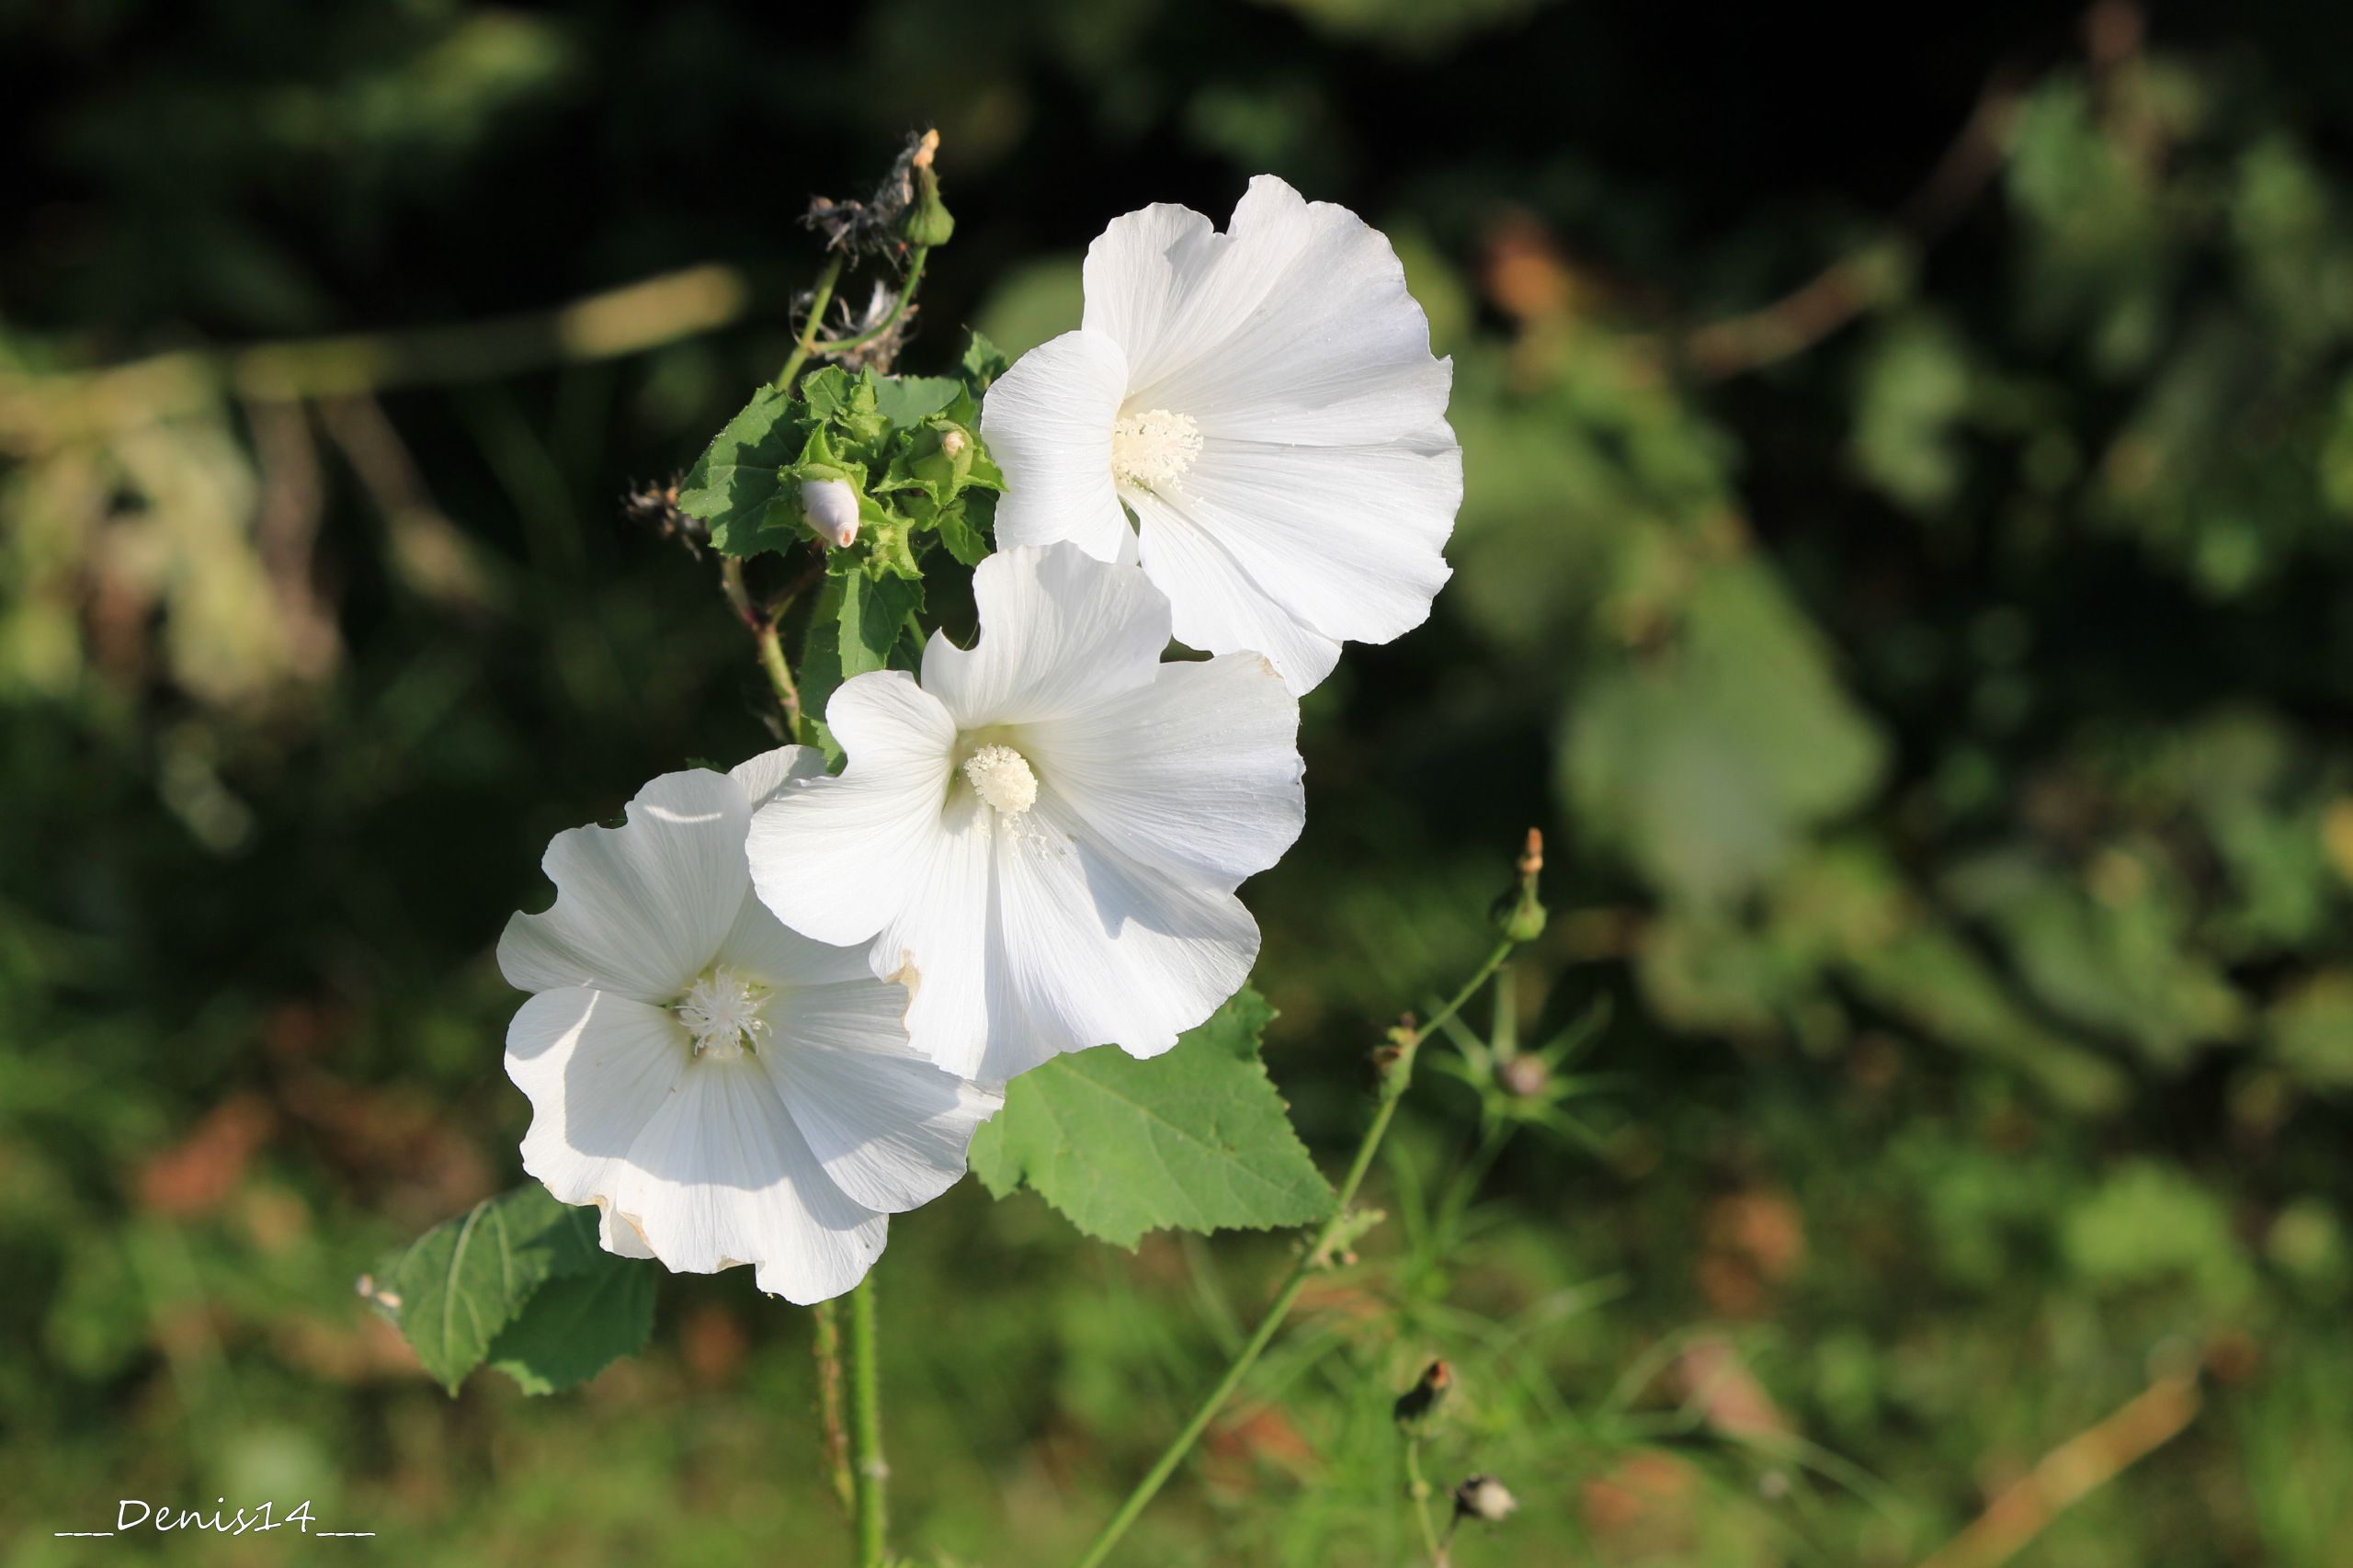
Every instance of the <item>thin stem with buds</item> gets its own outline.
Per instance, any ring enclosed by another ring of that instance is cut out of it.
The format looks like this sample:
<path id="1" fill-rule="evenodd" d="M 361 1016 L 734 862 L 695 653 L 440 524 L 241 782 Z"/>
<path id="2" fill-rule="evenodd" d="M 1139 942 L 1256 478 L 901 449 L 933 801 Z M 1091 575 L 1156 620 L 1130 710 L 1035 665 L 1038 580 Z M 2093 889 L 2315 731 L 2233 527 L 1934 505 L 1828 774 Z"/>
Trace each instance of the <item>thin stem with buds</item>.
<path id="1" fill-rule="evenodd" d="M 1410 1083 L 1416 1052 L 1432 1032 L 1459 1012 L 1502 965 L 1517 944 L 1506 938 L 1490 954 L 1470 981 L 1426 1023 L 1396 1033 L 1393 1045 L 1387 1048 L 1377 1108 L 1338 1190 L 1333 1211 L 1284 1279 L 1260 1323 L 1189 1420 L 1101 1529 L 1079 1562 L 1078 1568 L 1099 1568 L 1241 1385 L 1287 1317 L 1312 1274 L 1330 1264 L 1329 1255 L 1343 1227 L 1350 1223 L 1352 1205 Z"/>

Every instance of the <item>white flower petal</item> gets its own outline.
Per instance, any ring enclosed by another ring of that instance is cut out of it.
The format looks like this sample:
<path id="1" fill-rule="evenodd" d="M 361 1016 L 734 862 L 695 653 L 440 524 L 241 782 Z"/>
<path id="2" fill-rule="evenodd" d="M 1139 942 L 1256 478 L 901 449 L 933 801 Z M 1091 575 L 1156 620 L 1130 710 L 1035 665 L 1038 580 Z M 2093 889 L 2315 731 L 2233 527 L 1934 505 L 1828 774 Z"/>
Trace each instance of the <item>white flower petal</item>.
<path id="1" fill-rule="evenodd" d="M 1342 642 L 1310 624 L 1267 592 L 1217 539 L 1161 498 L 1139 494 L 1134 502 L 1142 522 L 1142 569 L 1171 600 L 1173 631 L 1178 642 L 1216 653 L 1253 649 L 1271 661 L 1295 697 L 1318 686 L 1337 663 Z"/>
<path id="2" fill-rule="evenodd" d="M 829 1176 L 858 1204 L 885 1212 L 903 1212 L 926 1202 L 961 1178 L 974 1129 L 1002 1105 L 1002 1094 L 961 1080 L 911 1050 L 902 1020 L 907 1002 L 904 987 L 867 977 L 845 983 L 788 991 L 770 1003 L 767 1020 L 790 1049 L 763 1054 L 785 1104 Z"/>
<path id="3" fill-rule="evenodd" d="M 1222 239 L 1202 234 L 1207 221 L 1177 222 L 1154 209 L 1117 221 L 1089 253 L 1085 325 L 1118 339 L 1130 363 L 1127 410 L 1167 409 L 1192 418 L 1205 436 L 1303 445 L 1368 445 L 1423 432 L 1443 418 L 1451 381 L 1451 363 L 1431 357 L 1426 315 L 1406 290 L 1403 269 L 1386 238 L 1344 207 L 1305 200 L 1281 179 L 1254 178 Z"/>
<path id="4" fill-rule="evenodd" d="M 1125 351 L 1131 381 L 1160 375 L 1171 365 L 1221 341 L 1228 324 L 1218 317 L 1219 307 L 1231 304 L 1213 295 L 1203 298 L 1200 286 L 1230 243 L 1204 215 L 1175 204 L 1155 204 L 1115 218 L 1090 246 L 1083 268 L 1084 310 L 1082 330 L 1107 335 Z"/>
<path id="5" fill-rule="evenodd" d="M 830 985 L 850 981 L 871 982 L 864 942 L 843 947 L 818 941 L 787 928 L 755 894 L 747 892 L 735 925 L 720 947 L 714 961 L 745 978 L 774 988 Z M 898 999 L 903 1012 L 904 997 Z"/>
<path id="6" fill-rule="evenodd" d="M 698 1061 L 634 1141 L 611 1203 L 618 1214 L 639 1232 L 665 1267 L 679 1272 L 710 1272 L 745 1263 L 756 1265 L 758 1288 L 802 1304 L 836 1296 L 857 1283 L 883 1248 L 888 1218 L 854 1202 L 824 1170 L 760 1062 L 749 1056 L 733 1062 Z"/>
<path id="7" fill-rule="evenodd" d="M 529 998 L 513 1017 L 506 1038 L 506 1068 L 533 1107 L 533 1119 L 521 1144 L 524 1167 L 563 1202 L 605 1204 L 619 1186 L 627 1152 L 670 1096 L 692 1062 L 685 1031 L 666 1010 L 581 986 L 544 992 Z"/>
<path id="8" fill-rule="evenodd" d="M 1461 454 L 1451 445 L 1431 453 L 1395 445 L 1377 448 L 1283 448 L 1257 442 L 1215 441 L 1206 445 L 1179 494 L 1150 501 L 1156 508 L 1177 513 L 1216 541 L 1266 595 L 1324 636 L 1347 642 L 1383 643 L 1421 624 L 1450 572 L 1441 554 L 1462 495 Z"/>
<path id="9" fill-rule="evenodd" d="M 1273 667 L 1256 653 L 1238 653 L 1204 662 L 1163 664 L 1153 685 L 1072 716 L 1028 726 L 1023 740 L 1057 796 L 1094 834 L 1163 875 L 1227 886 L 1273 865 L 1300 835 L 1304 822 L 1303 765 L 1297 749 L 1298 705 Z"/>
<path id="10" fill-rule="evenodd" d="M 534 992 L 586 984 L 656 1004 L 673 998 L 702 968 L 732 926 L 748 875 L 743 858 L 748 811 L 743 788 L 728 777 L 702 769 L 662 775 L 639 790 L 620 828 L 583 827 L 558 834 L 541 863 L 559 893 L 549 911 L 513 916 L 499 944 L 500 969 L 511 984 Z"/>
<path id="11" fill-rule="evenodd" d="M 730 770 L 729 776 L 742 787 L 753 812 L 778 796 L 791 784 L 802 779 L 825 777 L 828 771 L 823 753 L 813 746 L 786 745 L 752 756 Z"/>
<path id="12" fill-rule="evenodd" d="M 1055 1053 L 1111 1042 L 1142 1058 L 1173 1048 L 1179 1033 L 1201 1022 L 1245 983 L 1260 944 L 1256 925 L 1233 893 L 1158 874 L 1137 865 L 1069 815 L 1057 801 L 1043 796 L 1020 824 L 997 831 L 995 860 L 1001 951 L 992 963 L 991 986 L 1008 985 L 1028 1023 L 1028 1030 L 992 1040 L 982 1077 L 1021 1071 Z"/>
<path id="13" fill-rule="evenodd" d="M 1028 352 L 989 388 L 983 408 L 982 433 L 991 455 L 1006 476 L 1007 487 L 995 513 L 996 538 L 1001 547 L 1037 546 L 1069 540 L 1100 561 L 1117 560 L 1132 532 L 1120 504 L 1110 470 L 1113 429 L 1128 383 L 1128 366 L 1117 342 L 1099 333 L 1074 330 Z"/>
<path id="14" fill-rule="evenodd" d="M 923 689 L 938 699 L 962 728 L 1027 722 L 1080 710 L 1108 696 L 1150 685 L 1170 638 L 1170 608 L 1162 594 L 1139 571 L 1094 560 L 1073 544 L 1000 551 L 975 570 L 973 589 L 980 622 L 980 639 L 969 652 L 936 635 L 924 654 Z M 858 766 L 849 738 L 842 743 Z"/>
<path id="15" fill-rule="evenodd" d="M 850 759 L 841 777 L 801 781 L 775 798 L 753 816 L 746 846 L 753 882 L 762 902 L 792 929 L 822 942 L 849 946 L 870 938 L 904 906 L 926 871 L 941 834 L 939 812 L 952 775 L 956 726 L 944 707 L 904 672 L 880 670 L 851 678 L 834 692 L 825 718 Z"/>
<path id="16" fill-rule="evenodd" d="M 940 829 L 904 903 L 876 937 L 869 959 L 873 972 L 905 985 L 909 994 L 904 1021 L 915 1049 L 950 1073 L 997 1084 L 1011 1074 L 989 1067 L 988 1044 L 998 1034 L 1017 1031 L 1021 1025 L 1004 992 L 986 983 L 994 937 L 991 878 L 992 816 L 967 790 L 959 790 L 934 817 Z"/>

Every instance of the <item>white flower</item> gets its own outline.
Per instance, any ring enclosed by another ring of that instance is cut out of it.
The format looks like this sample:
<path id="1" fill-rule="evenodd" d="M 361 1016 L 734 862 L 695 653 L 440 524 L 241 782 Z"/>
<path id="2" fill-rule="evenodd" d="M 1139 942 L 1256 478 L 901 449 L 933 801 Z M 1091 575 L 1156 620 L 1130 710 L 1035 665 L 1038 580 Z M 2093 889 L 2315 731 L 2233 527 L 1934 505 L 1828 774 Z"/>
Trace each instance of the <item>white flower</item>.
<path id="1" fill-rule="evenodd" d="M 744 845 L 753 807 L 800 778 L 824 774 L 823 758 L 808 747 L 783 747 L 723 774 L 698 769 L 662 775 L 638 793 L 620 828 L 580 828 L 557 835 L 542 863 L 559 895 L 546 913 L 513 916 L 498 948 L 508 982 L 532 994 L 508 1028 L 506 1067 L 535 1109 L 522 1149 L 525 1167 L 563 1202 L 597 1205 L 605 1248 L 693 1273 L 753 1264 L 759 1289 L 804 1303 L 840 1294 L 860 1278 L 883 1248 L 888 1215 L 924 1204 L 961 1176 L 973 1129 L 1002 1103 L 999 1095 L 961 1081 L 912 1051 L 902 1023 L 906 993 L 869 974 L 862 952 L 827 947 L 784 928 L 752 894 Z"/>
<path id="2" fill-rule="evenodd" d="M 1173 603 L 1176 637 L 1211 652 L 1260 651 L 1299 695 L 1330 673 L 1344 641 L 1384 642 L 1420 624 L 1449 572 L 1441 554 L 1461 497 L 1461 451 L 1444 418 L 1452 367 L 1429 352 L 1427 323 L 1386 239 L 1342 207 L 1307 202 L 1279 178 L 1255 178 L 1222 235 L 1200 213 L 1160 204 L 1116 219 L 1087 253 L 1083 326 L 1025 355 L 986 393 L 982 431 L 1008 483 L 995 519 L 1002 546 L 1073 540 L 1098 560 L 1137 559 Z M 1121 504 L 1139 520 L 1140 543 Z"/>
<path id="3" fill-rule="evenodd" d="M 1279 858 L 1304 824 L 1302 765 L 1296 749 L 1297 702 L 1257 654 L 1165 665 L 1169 606 L 1142 574 L 1063 546 L 998 552 L 973 577 L 982 635 L 969 652 L 936 634 L 925 653 L 921 682 L 903 672 L 870 672 L 841 685 L 825 714 L 848 759 L 842 776 L 794 784 L 755 814 L 748 848 L 757 893 L 785 923 L 824 942 L 868 942 L 874 972 L 903 979 L 914 994 L 906 1020 L 915 1047 L 955 1073 L 999 1082 L 1063 1051 L 1113 1042 L 1141 1057 L 1165 1051 L 1241 986 L 1258 950 L 1258 929 L 1233 889 Z"/>

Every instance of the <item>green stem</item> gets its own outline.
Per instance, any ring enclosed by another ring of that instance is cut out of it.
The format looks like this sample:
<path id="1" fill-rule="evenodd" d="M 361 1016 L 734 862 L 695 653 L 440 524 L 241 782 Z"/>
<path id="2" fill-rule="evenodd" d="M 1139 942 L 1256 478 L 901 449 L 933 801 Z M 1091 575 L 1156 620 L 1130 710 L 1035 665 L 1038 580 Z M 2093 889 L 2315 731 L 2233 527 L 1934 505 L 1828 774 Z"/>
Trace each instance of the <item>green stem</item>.
<path id="1" fill-rule="evenodd" d="M 1405 1460 L 1410 1496 L 1415 1519 L 1432 1564 L 1442 1564 L 1444 1558 L 1444 1551 L 1429 1515 L 1428 1502 L 1432 1490 L 1423 1473 L 1420 1462 L 1421 1438 L 1418 1434 L 1410 1434 L 1406 1438 Z"/>
<path id="2" fill-rule="evenodd" d="M 805 743 L 804 720 L 800 695 L 783 650 L 780 626 L 785 612 L 811 578 L 807 574 L 765 608 L 755 605 L 747 587 L 742 559 L 731 556 L 722 559 L 721 570 L 722 591 L 734 612 L 755 637 L 759 663 L 783 710 L 790 740 L 796 744 Z"/>
<path id="3" fill-rule="evenodd" d="M 888 1470 L 882 1454 L 879 1379 L 879 1343 L 871 1272 L 849 1295 L 849 1348 L 851 1395 L 851 1440 L 858 1568 L 882 1568 L 886 1559 L 884 1491 Z"/>
<path id="4" fill-rule="evenodd" d="M 828 1300 L 815 1304 L 813 1347 L 818 1371 L 820 1413 L 826 1468 L 838 1503 L 846 1517 L 855 1517 L 855 1490 L 848 1454 L 848 1440 L 843 1415 L 843 1372 L 840 1319 L 837 1301 Z"/>
<path id="5" fill-rule="evenodd" d="M 807 317 L 795 347 L 774 383 L 782 391 L 790 392 L 799 373 L 812 354 L 824 312 L 829 306 L 845 265 L 845 256 L 837 253 L 829 257 L 814 289 Z"/>
<path id="6" fill-rule="evenodd" d="M 1239 1350 L 1215 1387 L 1100 1531 L 1079 1562 L 1078 1568 L 1099 1568 L 1240 1386 L 1284 1322 L 1311 1275 L 1328 1262 L 1326 1252 L 1348 1217 L 1353 1203 L 1410 1082 L 1416 1052 L 1432 1031 L 1456 1014 L 1493 975 L 1516 945 L 1507 940 L 1499 945 L 1472 978 L 1432 1018 L 1403 1036 L 1381 1080 L 1378 1107 L 1338 1190 L 1333 1211 L 1285 1278 L 1254 1333 Z"/>
<path id="7" fill-rule="evenodd" d="M 760 664 L 784 710 L 790 739 L 795 744 L 805 744 L 804 717 L 800 696 L 783 652 L 779 626 L 775 620 L 767 620 L 755 629 Z"/>
<path id="8" fill-rule="evenodd" d="M 881 324 L 853 336 L 813 344 L 811 348 L 817 355 L 830 356 L 856 349 L 888 334 L 903 317 L 919 286 L 927 258 L 929 246 L 918 246 L 913 253 L 908 274 L 891 312 Z"/>

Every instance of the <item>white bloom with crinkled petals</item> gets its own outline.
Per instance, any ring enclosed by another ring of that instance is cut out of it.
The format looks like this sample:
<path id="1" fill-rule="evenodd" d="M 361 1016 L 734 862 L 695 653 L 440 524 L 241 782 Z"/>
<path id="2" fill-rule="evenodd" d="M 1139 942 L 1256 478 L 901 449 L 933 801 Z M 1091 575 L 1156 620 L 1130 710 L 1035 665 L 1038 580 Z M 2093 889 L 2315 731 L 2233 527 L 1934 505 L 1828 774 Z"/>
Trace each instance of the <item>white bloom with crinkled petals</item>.
<path id="1" fill-rule="evenodd" d="M 1116 219 L 1087 253 L 1083 325 L 1023 356 L 986 393 L 982 430 L 1008 485 L 995 517 L 998 542 L 1009 547 L 1072 540 L 1098 561 L 1137 560 L 1172 602 L 1175 636 L 1211 653 L 1261 652 L 1301 695 L 1330 673 L 1344 642 L 1385 642 L 1421 623 L 1450 571 L 1441 555 L 1461 498 L 1461 453 L 1445 419 L 1452 366 L 1430 353 L 1427 323 L 1386 239 L 1343 207 L 1308 202 L 1279 178 L 1253 180 L 1224 233 L 1188 208 L 1159 204 Z"/>
<path id="2" fill-rule="evenodd" d="M 998 552 L 973 577 L 982 635 L 970 651 L 934 635 L 918 679 L 902 671 L 871 671 L 842 684 L 824 715 L 848 759 L 841 776 L 797 781 L 755 814 L 748 844 L 754 885 L 783 923 L 825 943 L 867 943 L 873 973 L 903 981 L 913 994 L 906 1018 L 915 1047 L 958 1074 L 997 1083 L 1063 1052 L 1111 1042 L 1140 1057 L 1165 1051 L 1241 986 L 1258 951 L 1258 928 L 1233 892 L 1245 877 L 1271 866 L 1299 835 L 1305 816 L 1296 699 L 1257 653 L 1165 664 L 1170 607 L 1142 574 L 1067 545 Z"/>
<path id="3" fill-rule="evenodd" d="M 556 835 L 542 864 L 559 894 L 546 913 L 514 915 L 498 945 L 502 972 L 529 996 L 508 1028 L 506 1065 L 535 1111 L 522 1145 L 525 1168 L 563 1202 L 597 1205 L 605 1248 L 693 1273 L 751 1264 L 760 1289 L 806 1304 L 855 1286 L 884 1247 L 887 1216 L 927 1202 L 961 1176 L 973 1131 L 1002 1097 L 944 1071 L 911 1049 L 904 1026 L 905 989 L 873 977 L 860 950 L 827 946 L 783 927 L 752 892 L 745 844 L 753 809 L 800 779 L 824 775 L 819 753 L 785 746 L 725 773 L 691 769 L 654 778 L 631 802 L 623 826 L 578 828 Z"/>

